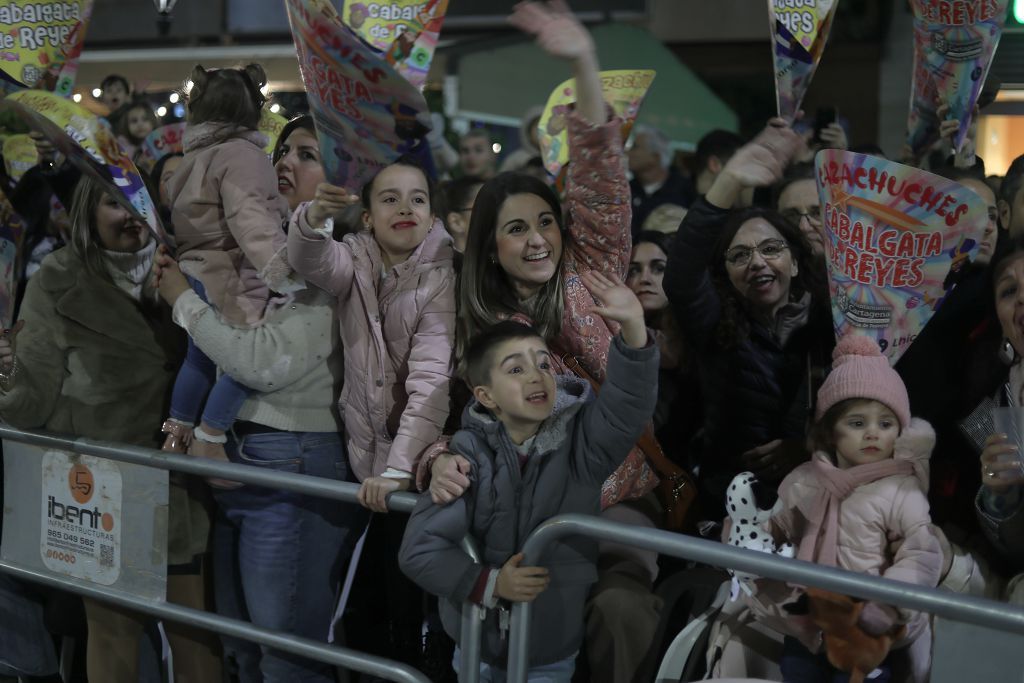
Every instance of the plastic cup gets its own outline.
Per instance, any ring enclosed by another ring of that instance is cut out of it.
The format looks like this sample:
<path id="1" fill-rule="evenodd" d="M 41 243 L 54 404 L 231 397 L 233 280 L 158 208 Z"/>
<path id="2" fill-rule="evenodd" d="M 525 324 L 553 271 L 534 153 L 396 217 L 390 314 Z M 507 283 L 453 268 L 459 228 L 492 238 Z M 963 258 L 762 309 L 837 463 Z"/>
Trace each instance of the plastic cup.
<path id="1" fill-rule="evenodd" d="M 1015 462 L 1018 466 L 1018 473 L 1008 469 L 1001 472 L 996 476 L 1003 479 L 1013 478 L 1024 473 L 1024 436 L 1024 408 L 1014 407 L 997 407 L 993 412 L 993 417 L 996 433 L 1003 433 L 1007 435 L 1009 443 L 1017 446 L 1017 453 L 1000 455 L 997 459 L 998 462 Z"/>

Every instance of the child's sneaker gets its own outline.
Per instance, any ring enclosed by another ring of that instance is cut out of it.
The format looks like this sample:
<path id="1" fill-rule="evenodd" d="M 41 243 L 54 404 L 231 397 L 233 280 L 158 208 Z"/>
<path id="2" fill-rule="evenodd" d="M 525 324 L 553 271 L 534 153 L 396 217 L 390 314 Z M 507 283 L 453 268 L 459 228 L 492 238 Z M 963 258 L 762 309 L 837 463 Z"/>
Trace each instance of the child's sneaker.
<path id="1" fill-rule="evenodd" d="M 161 431 L 167 435 L 161 450 L 178 453 L 186 453 L 192 440 L 193 434 L 192 425 L 181 422 L 172 418 L 169 418 L 162 424 Z"/>

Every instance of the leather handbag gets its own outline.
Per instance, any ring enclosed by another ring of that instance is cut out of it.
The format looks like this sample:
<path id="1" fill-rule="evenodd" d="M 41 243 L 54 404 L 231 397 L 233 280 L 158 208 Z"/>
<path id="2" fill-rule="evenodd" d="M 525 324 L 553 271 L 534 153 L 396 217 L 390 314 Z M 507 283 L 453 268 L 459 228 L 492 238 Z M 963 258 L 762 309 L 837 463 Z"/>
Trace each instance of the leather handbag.
<path id="1" fill-rule="evenodd" d="M 651 466 L 659 476 L 659 482 L 655 491 L 663 510 L 662 528 L 670 531 L 685 532 L 694 531 L 696 515 L 696 485 L 688 472 L 665 455 L 654 433 L 653 424 L 649 422 L 635 445 L 641 450 Z M 563 366 L 578 377 L 587 381 L 596 393 L 600 392 L 601 386 L 583 367 L 576 357 L 570 354 L 564 354 L 559 357 Z"/>

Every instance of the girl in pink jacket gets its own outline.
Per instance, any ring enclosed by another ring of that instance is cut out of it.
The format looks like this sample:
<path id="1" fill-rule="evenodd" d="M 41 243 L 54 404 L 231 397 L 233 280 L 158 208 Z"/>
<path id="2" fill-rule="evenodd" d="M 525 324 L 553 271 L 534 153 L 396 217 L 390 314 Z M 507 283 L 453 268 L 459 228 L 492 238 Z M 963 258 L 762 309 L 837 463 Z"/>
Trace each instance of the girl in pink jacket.
<path id="1" fill-rule="evenodd" d="M 344 352 L 344 379 L 339 406 L 344 421 L 350 469 L 361 484 L 357 500 L 372 511 L 387 512 L 386 497 L 392 491 L 409 489 L 414 464 L 422 451 L 438 439 L 449 412 L 449 384 L 452 373 L 455 317 L 455 278 L 453 241 L 431 209 L 432 186 L 423 169 L 413 161 L 401 159 L 380 170 L 361 190 L 363 230 L 339 242 L 332 240 L 333 217 L 361 199 L 342 188 L 321 184 L 313 201 L 295 210 L 288 233 L 288 252 L 292 267 L 309 282 L 335 296 Z M 364 650 L 417 662 L 422 648 L 422 592 L 399 570 L 396 554 L 408 519 L 403 515 L 384 515 L 375 520 L 367 533 L 353 596 L 360 619 Z"/>
<path id="2" fill-rule="evenodd" d="M 833 355 L 833 368 L 818 393 L 817 418 L 812 434 L 817 450 L 811 461 L 797 467 L 778 487 L 782 510 L 769 521 L 775 538 L 795 544 L 798 559 L 931 587 L 937 586 L 943 567 L 943 556 L 936 530 L 932 527 L 927 499 L 928 463 L 935 437 L 931 428 L 924 420 L 912 419 L 905 384 L 881 354 L 875 341 L 863 336 L 848 336 L 839 341 Z M 869 634 L 879 635 L 905 624 L 905 635 L 893 645 L 895 650 L 909 648 L 912 680 L 926 680 L 930 659 L 930 630 L 926 615 L 870 602 L 862 610 L 859 626 Z M 819 680 L 822 670 L 834 672 L 824 655 L 820 632 L 803 618 L 781 619 L 776 623 L 787 636 L 780 665 L 785 681 Z M 752 597 L 765 606 L 775 585 Z M 888 680 L 890 654 L 876 680 Z"/>
<path id="3" fill-rule="evenodd" d="M 338 312 L 344 349 L 344 382 L 340 404 L 347 435 L 350 464 L 361 485 L 359 500 L 366 508 L 385 513 L 387 493 L 410 488 L 414 464 L 424 449 L 439 438 L 449 410 L 449 384 L 452 373 L 455 317 L 455 279 L 452 240 L 431 210 L 432 187 L 423 169 L 412 160 L 400 159 L 380 171 L 362 190 L 363 232 L 347 235 L 341 243 L 331 239 L 334 215 L 359 199 L 342 188 L 321 184 L 313 202 L 296 210 L 288 234 L 288 253 L 292 267 L 309 282 L 337 297 Z"/>
<path id="4" fill-rule="evenodd" d="M 265 152 L 266 138 L 257 130 L 264 99 L 260 89 L 267 81 L 262 67 L 253 63 L 242 69 L 205 70 L 197 65 L 191 75 L 192 86 L 187 96 L 188 124 L 184 139 L 184 159 L 166 186 L 179 250 L 179 265 L 196 291 L 228 324 L 249 328 L 262 322 L 273 293 L 287 294 L 303 288 L 293 277 L 284 252 L 288 207 L 278 190 L 276 174 Z M 225 432 L 232 425 L 250 390 L 227 375 L 216 378 L 216 367 L 190 340 L 187 357 L 175 383 L 169 418 L 164 424 L 166 450 L 182 451 L 193 442 L 192 454 L 225 460 Z M 200 426 L 192 429 L 201 407 L 203 412 Z"/>

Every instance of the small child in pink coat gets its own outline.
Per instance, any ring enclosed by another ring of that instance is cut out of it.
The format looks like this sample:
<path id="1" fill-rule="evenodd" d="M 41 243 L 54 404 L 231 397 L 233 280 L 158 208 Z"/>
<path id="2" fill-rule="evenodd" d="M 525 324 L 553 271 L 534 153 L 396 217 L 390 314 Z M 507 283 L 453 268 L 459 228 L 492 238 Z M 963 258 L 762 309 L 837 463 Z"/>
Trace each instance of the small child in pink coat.
<path id="1" fill-rule="evenodd" d="M 248 328 L 262 323 L 273 294 L 289 294 L 303 287 L 287 264 L 285 229 L 289 207 L 279 192 L 276 175 L 264 149 L 267 139 L 257 130 L 265 98 L 259 89 L 267 82 L 262 66 L 253 63 L 242 69 L 206 70 L 197 65 L 191 74 L 192 86 L 187 95 L 188 123 L 184 138 L 185 156 L 167 186 L 181 268 L 198 294 L 229 324 Z M 190 453 L 227 461 L 222 444 L 250 390 L 227 375 L 216 378 L 216 366 L 190 341 L 187 357 L 176 381 L 171 402 L 170 418 L 164 422 L 165 450 L 183 451 L 191 443 Z M 202 423 L 192 429 L 202 408 Z"/>
<path id="2" fill-rule="evenodd" d="M 849 335 L 838 342 L 833 355 L 833 368 L 818 393 L 817 420 L 812 433 L 817 451 L 810 461 L 796 468 L 780 485 L 781 512 L 770 519 L 772 535 L 797 546 L 797 559 L 930 587 L 937 586 L 943 569 L 943 555 L 937 531 L 932 527 L 927 497 L 928 462 L 936 436 L 925 421 L 911 418 L 907 388 L 871 338 Z M 912 680 L 926 680 L 930 661 L 930 631 L 927 615 L 871 602 L 863 607 L 859 625 L 867 634 L 878 635 L 905 624 L 906 634 L 892 646 L 894 650 L 908 649 Z M 836 673 L 825 657 L 820 632 L 800 618 L 781 621 L 786 638 L 780 666 L 785 681 L 796 683 L 818 679 L 822 672 Z M 892 652 L 871 680 L 887 681 L 891 675 Z"/>

